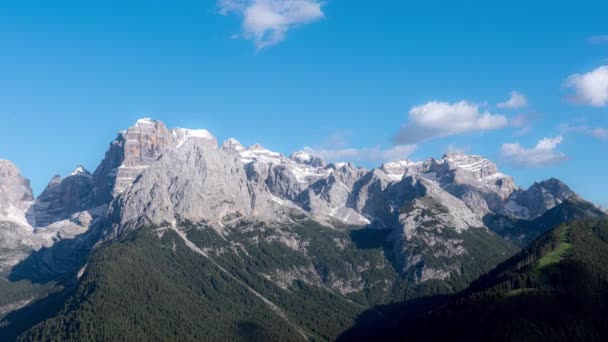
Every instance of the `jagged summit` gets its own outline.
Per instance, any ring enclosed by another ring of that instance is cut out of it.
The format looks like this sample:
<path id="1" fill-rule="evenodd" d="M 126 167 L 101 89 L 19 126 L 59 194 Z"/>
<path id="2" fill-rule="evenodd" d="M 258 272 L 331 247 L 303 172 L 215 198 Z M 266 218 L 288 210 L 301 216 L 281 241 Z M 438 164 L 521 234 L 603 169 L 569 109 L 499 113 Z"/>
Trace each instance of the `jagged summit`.
<path id="1" fill-rule="evenodd" d="M 178 148 L 182 146 L 191 139 L 199 139 L 204 141 L 209 142 L 217 147 L 217 139 L 208 131 L 204 129 L 194 129 L 174 128 L 171 132 L 175 140 L 176 147 Z"/>
<path id="2" fill-rule="evenodd" d="M 160 121 L 158 121 L 147 117 L 143 118 L 141 118 L 136 121 L 136 124 L 153 124 Z"/>
<path id="3" fill-rule="evenodd" d="M 228 150 L 232 150 L 240 153 L 241 152 L 245 150 L 244 146 L 237 140 L 233 138 L 229 138 L 222 143 L 222 148 Z"/>
<path id="4" fill-rule="evenodd" d="M 88 176 L 92 175 L 90 173 L 84 166 L 80 165 L 79 164 L 70 174 L 70 176 Z"/>
<path id="5" fill-rule="evenodd" d="M 309 153 L 304 151 L 298 151 L 291 154 L 290 159 L 300 164 L 308 165 L 316 167 L 320 167 L 325 166 L 325 162 L 320 158 L 316 157 Z"/>
<path id="6" fill-rule="evenodd" d="M 5 221 L 14 222 L 23 226 L 28 226 L 25 216 L 26 211 L 34 199 L 33 193 L 30 184 L 29 180 L 22 176 L 20 171 L 15 164 L 8 160 L 0 159 L 0 221 Z"/>

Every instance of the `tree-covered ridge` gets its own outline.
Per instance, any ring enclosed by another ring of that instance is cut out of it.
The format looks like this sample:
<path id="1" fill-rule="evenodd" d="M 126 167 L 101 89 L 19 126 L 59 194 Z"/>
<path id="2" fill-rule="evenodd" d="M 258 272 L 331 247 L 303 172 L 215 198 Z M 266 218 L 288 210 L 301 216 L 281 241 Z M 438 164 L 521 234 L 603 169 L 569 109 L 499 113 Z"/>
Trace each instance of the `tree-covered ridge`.
<path id="1" fill-rule="evenodd" d="M 433 281 L 417 284 L 396 269 L 391 255 L 392 247 L 388 232 L 369 229 L 331 229 L 310 220 L 294 224 L 269 227 L 258 223 L 244 222 L 219 230 L 210 226 L 185 223 L 176 230 L 169 227 L 146 227 L 132 231 L 115 241 L 95 250 L 76 289 L 68 298 L 60 313 L 22 335 L 22 340 L 85 340 L 89 339 L 190 340 L 298 340 L 306 337 L 313 340 L 332 340 L 353 325 L 357 316 L 372 306 L 432 295 L 451 293 L 458 290 L 508 256 L 512 251 L 499 237 L 488 232 L 479 236 L 463 236 L 470 258 L 463 258 L 463 270 L 444 281 Z M 496 253 L 487 253 L 490 247 L 497 249 Z"/>
<path id="2" fill-rule="evenodd" d="M 342 337 L 347 340 L 357 340 L 363 336 L 379 335 L 388 338 L 424 338 L 430 340 L 454 339 L 488 341 L 605 341 L 608 337 L 608 267 L 605 262 L 608 258 L 608 219 L 595 220 L 585 220 L 563 224 L 542 236 L 522 251 L 473 283 L 467 290 L 452 298 L 441 300 L 445 304 L 432 303 L 417 311 L 406 311 L 403 306 L 384 307 L 384 313 L 392 315 L 390 321 L 382 323 L 373 315 L 362 316 L 357 327 Z"/>
<path id="3" fill-rule="evenodd" d="M 92 257 L 77 289 L 67 301 L 61 314 L 41 324 L 22 336 L 22 340 L 49 340 L 53 341 L 76 340 L 199 340 L 242 339 L 246 336 L 253 336 L 258 339 L 297 340 L 299 335 L 293 328 L 244 288 L 224 274 L 207 260 L 199 256 L 180 243 L 174 232 L 167 232 L 160 241 L 148 228 L 134 232 L 124 239 L 96 251 Z"/>

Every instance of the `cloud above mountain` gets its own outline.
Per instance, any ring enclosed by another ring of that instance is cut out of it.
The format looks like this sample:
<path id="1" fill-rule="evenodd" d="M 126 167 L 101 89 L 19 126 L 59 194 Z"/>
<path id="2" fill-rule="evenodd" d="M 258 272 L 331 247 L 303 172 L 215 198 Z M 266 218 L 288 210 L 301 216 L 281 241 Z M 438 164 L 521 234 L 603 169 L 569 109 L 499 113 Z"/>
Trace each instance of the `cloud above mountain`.
<path id="1" fill-rule="evenodd" d="M 351 162 L 383 162 L 407 159 L 416 149 L 416 145 L 410 144 L 406 145 L 398 145 L 388 149 L 384 149 L 379 146 L 364 148 L 349 148 L 327 149 L 317 149 L 309 147 L 305 147 L 303 151 L 307 152 L 324 160 L 332 162 L 342 162 L 346 161 Z"/>
<path id="2" fill-rule="evenodd" d="M 512 91 L 510 94 L 510 98 L 506 101 L 501 103 L 498 103 L 497 106 L 498 108 L 511 109 L 518 109 L 526 107 L 528 103 L 525 95 L 520 93 L 516 91 Z"/>
<path id="3" fill-rule="evenodd" d="M 324 13 L 322 9 L 323 3 L 316 0 L 218 0 L 218 6 L 221 14 L 225 15 L 232 14 L 236 14 L 242 16 L 242 33 L 240 37 L 253 41 L 257 49 L 263 49 L 267 47 L 275 45 L 285 40 L 286 35 L 289 30 L 299 25 L 307 24 L 318 20 L 324 17 Z"/>
<path id="4" fill-rule="evenodd" d="M 595 107 L 603 107 L 608 105 L 608 65 L 603 65 L 589 72 L 582 74 L 573 74 L 567 78 L 564 84 L 565 87 L 573 90 L 572 99 L 574 102 Z"/>
<path id="5" fill-rule="evenodd" d="M 501 148 L 501 157 L 507 162 L 515 166 L 522 167 L 539 167 L 557 164 L 564 161 L 568 158 L 564 153 L 557 151 L 557 147 L 563 142 L 563 136 L 557 136 L 552 138 L 543 138 L 533 147 L 527 148 L 518 143 L 513 143 L 503 144 Z"/>
<path id="6" fill-rule="evenodd" d="M 490 113 L 489 111 L 481 110 L 478 104 L 473 103 L 466 101 L 462 101 L 454 103 L 432 101 L 422 105 L 414 107 L 409 111 L 409 120 L 400 130 L 394 138 L 395 144 L 411 144 L 435 138 L 443 137 L 466 133 L 493 130 L 505 127 L 509 125 L 508 119 L 504 115 Z"/>

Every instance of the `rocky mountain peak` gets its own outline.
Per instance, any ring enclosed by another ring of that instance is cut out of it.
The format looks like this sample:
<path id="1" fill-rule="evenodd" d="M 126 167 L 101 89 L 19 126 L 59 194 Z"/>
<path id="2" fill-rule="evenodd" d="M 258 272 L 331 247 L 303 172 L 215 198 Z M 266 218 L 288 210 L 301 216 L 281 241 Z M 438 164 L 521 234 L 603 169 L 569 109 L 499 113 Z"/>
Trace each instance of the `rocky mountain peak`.
<path id="1" fill-rule="evenodd" d="M 226 150 L 230 150 L 235 151 L 240 153 L 241 152 L 245 150 L 244 146 L 237 140 L 233 138 L 229 138 L 222 143 L 222 148 Z"/>
<path id="2" fill-rule="evenodd" d="M 174 136 L 162 122 L 146 118 L 139 120 L 131 127 L 124 131 L 119 132 L 117 138 L 111 143 L 104 159 L 93 175 L 95 187 L 95 205 L 107 204 L 118 194 L 125 190 L 152 162 L 156 161 L 167 148 L 175 145 Z"/>
<path id="3" fill-rule="evenodd" d="M 69 219 L 74 214 L 92 209 L 93 205 L 93 200 L 94 188 L 92 176 L 83 166 L 78 166 L 71 174 L 64 178 L 59 175 L 55 175 L 44 190 L 38 197 L 29 209 L 27 214 L 30 224 L 35 227 L 45 227 L 57 222 Z"/>
<path id="4" fill-rule="evenodd" d="M 507 209 L 511 210 L 511 214 L 522 218 L 531 219 L 538 217 L 548 210 L 553 208 L 570 198 L 578 198 L 580 197 L 565 184 L 556 178 L 552 178 L 541 182 L 536 182 L 526 190 L 520 190 L 514 193 L 507 205 Z"/>
<path id="5" fill-rule="evenodd" d="M 505 176 L 499 172 L 496 165 L 484 157 L 476 155 L 469 155 L 462 153 L 451 153 L 445 155 L 443 159 L 452 168 L 465 171 L 471 174 L 478 179 L 483 180 L 493 177 L 497 178 Z"/>
<path id="6" fill-rule="evenodd" d="M 280 153 L 271 151 L 267 149 L 260 144 L 255 144 L 240 153 L 242 158 L 241 159 L 244 164 L 247 164 L 254 161 L 258 161 L 264 163 L 273 163 L 278 164 L 283 163 L 286 158 Z"/>
<path id="7" fill-rule="evenodd" d="M 384 171 L 390 178 L 396 181 L 401 180 L 408 170 L 412 170 L 416 173 L 421 173 L 421 168 L 423 164 L 422 162 L 414 162 L 407 160 L 399 160 L 401 161 L 388 162 L 381 165 L 380 169 Z"/>
<path id="8" fill-rule="evenodd" d="M 290 159 L 295 162 L 301 164 L 308 165 L 316 167 L 321 167 L 325 166 L 325 162 L 321 159 L 317 157 L 316 157 L 309 153 L 304 151 L 298 151 L 291 154 Z"/>
<path id="9" fill-rule="evenodd" d="M 211 146 L 203 140 L 193 140 L 179 148 L 169 149 L 155 162 L 142 172 L 141 177 L 123 192 L 113 204 L 112 216 L 119 219 L 122 225 L 138 225 L 146 223 L 157 224 L 172 224 L 179 220 L 217 222 L 231 215 L 244 216 L 250 215 L 255 207 L 255 200 L 250 192 L 243 164 L 231 154 L 224 150 Z"/>
<path id="10" fill-rule="evenodd" d="M 217 139 L 209 131 L 202 129 L 194 129 L 174 128 L 171 132 L 175 140 L 176 147 L 178 148 L 182 146 L 191 139 L 199 139 L 205 142 L 207 142 L 214 146 L 217 146 Z"/>
<path id="11" fill-rule="evenodd" d="M 25 212 L 31 204 L 34 198 L 29 180 L 23 177 L 20 171 L 11 161 L 5 160 L 0 160 L 0 221 L 8 221 L 18 223 L 27 226 L 27 222 L 25 218 Z"/>
<path id="12" fill-rule="evenodd" d="M 70 176 L 91 176 L 91 174 L 84 166 L 80 165 L 79 165 L 71 172 Z"/>

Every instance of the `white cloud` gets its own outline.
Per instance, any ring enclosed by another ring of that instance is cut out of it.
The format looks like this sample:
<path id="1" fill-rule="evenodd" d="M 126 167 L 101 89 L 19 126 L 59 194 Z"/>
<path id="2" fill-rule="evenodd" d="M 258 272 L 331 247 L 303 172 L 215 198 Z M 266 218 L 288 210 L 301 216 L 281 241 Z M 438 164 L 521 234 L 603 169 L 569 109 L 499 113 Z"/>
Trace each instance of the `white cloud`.
<path id="1" fill-rule="evenodd" d="M 497 106 L 499 108 L 512 109 L 516 109 L 523 108 L 527 106 L 527 99 L 525 95 L 520 93 L 516 91 L 512 91 L 510 94 L 510 98 L 506 101 L 501 103 L 498 103 Z"/>
<path id="2" fill-rule="evenodd" d="M 600 127 L 591 127 L 585 124 L 576 125 L 566 124 L 562 124 L 560 127 L 563 132 L 572 132 L 579 133 L 594 137 L 600 139 L 604 140 L 608 140 L 608 129 Z"/>
<path id="3" fill-rule="evenodd" d="M 604 128 L 592 128 L 589 132 L 589 134 L 597 138 L 604 139 L 608 139 L 608 129 Z"/>
<path id="4" fill-rule="evenodd" d="M 240 14 L 243 18 L 242 27 L 243 32 L 242 37 L 252 41 L 259 50 L 282 42 L 285 38 L 287 31 L 295 26 L 310 23 L 323 18 L 324 14 L 321 7 L 323 3 L 316 0 L 219 0 L 218 3 L 220 13 L 226 15 L 232 13 Z"/>
<path id="5" fill-rule="evenodd" d="M 593 45 L 597 45 L 604 44 L 608 43 L 608 35 L 596 35 L 588 38 L 588 43 Z"/>
<path id="6" fill-rule="evenodd" d="M 398 145 L 388 149 L 383 149 L 379 146 L 368 148 L 352 148 L 330 149 L 316 149 L 309 147 L 305 147 L 303 150 L 324 160 L 334 162 L 383 162 L 407 159 L 416 149 L 416 145 Z"/>
<path id="7" fill-rule="evenodd" d="M 527 134 L 532 131 L 534 126 L 537 122 L 541 120 L 542 116 L 541 114 L 534 112 L 528 112 L 516 115 L 510 119 L 510 125 L 518 129 L 512 134 L 515 136 L 522 136 Z"/>
<path id="8" fill-rule="evenodd" d="M 565 83 L 565 87 L 574 89 L 574 100 L 580 103 L 596 107 L 602 107 L 608 104 L 608 65 L 603 65 L 594 70 L 584 74 L 574 74 L 568 77 Z"/>
<path id="9" fill-rule="evenodd" d="M 409 112 L 409 120 L 407 124 L 403 126 L 394 139 L 396 144 L 406 144 L 415 143 L 433 138 L 442 137 L 470 132 L 491 130 L 506 127 L 509 123 L 506 117 L 502 115 L 496 115 L 486 111 L 480 111 L 479 105 L 465 101 L 454 103 L 432 101 L 420 106 L 413 107 Z"/>
<path id="10" fill-rule="evenodd" d="M 507 144 L 503 144 L 501 150 L 501 156 L 507 161 L 516 166 L 525 167 L 539 167 L 556 164 L 565 161 L 568 157 L 563 153 L 556 150 L 559 144 L 563 142 L 563 136 L 558 136 L 553 138 L 547 138 L 541 139 L 533 148 L 526 148 L 518 143 Z"/>

